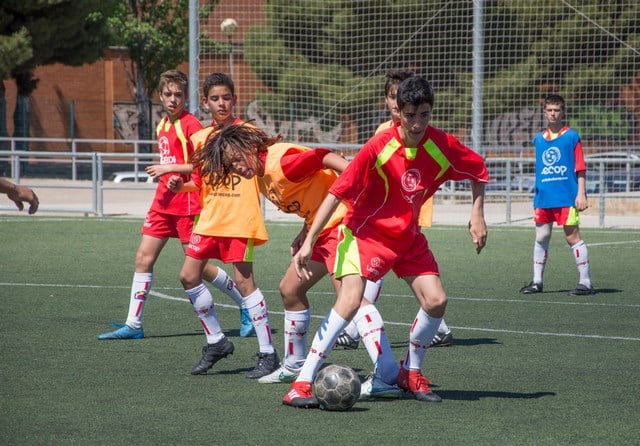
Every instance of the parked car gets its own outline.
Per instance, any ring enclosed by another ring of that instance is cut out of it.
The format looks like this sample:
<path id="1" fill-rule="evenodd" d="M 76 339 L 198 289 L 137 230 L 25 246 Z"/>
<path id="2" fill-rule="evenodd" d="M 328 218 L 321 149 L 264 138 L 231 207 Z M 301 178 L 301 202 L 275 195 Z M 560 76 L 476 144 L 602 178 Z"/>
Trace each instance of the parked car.
<path id="1" fill-rule="evenodd" d="M 607 192 L 617 192 L 636 191 L 640 191 L 640 168 L 632 168 L 627 171 L 626 169 L 620 169 L 608 172 L 605 179 Z"/>
<path id="2" fill-rule="evenodd" d="M 601 160 L 599 159 L 608 160 L 624 161 L 629 160 L 640 160 L 640 155 L 635 153 L 620 151 L 613 151 L 609 152 L 596 153 L 583 156 L 585 160 Z"/>
<path id="3" fill-rule="evenodd" d="M 143 171 L 134 172 L 136 171 L 121 171 L 119 172 L 115 172 L 110 176 L 109 180 L 115 182 L 113 183 L 132 182 L 137 181 L 141 183 L 152 183 L 156 180 Z"/>

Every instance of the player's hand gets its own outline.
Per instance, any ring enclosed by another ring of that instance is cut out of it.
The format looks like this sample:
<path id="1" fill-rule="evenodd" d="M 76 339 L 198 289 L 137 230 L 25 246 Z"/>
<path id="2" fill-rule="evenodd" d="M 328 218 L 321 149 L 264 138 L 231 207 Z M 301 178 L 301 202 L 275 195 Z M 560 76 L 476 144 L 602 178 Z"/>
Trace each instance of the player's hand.
<path id="1" fill-rule="evenodd" d="M 293 257 L 292 261 L 297 275 L 300 280 L 309 280 L 312 275 L 308 268 L 308 264 L 311 254 L 311 250 L 308 245 L 308 244 L 304 243 Z"/>
<path id="2" fill-rule="evenodd" d="M 473 218 L 468 223 L 469 230 L 473 243 L 476 244 L 476 251 L 479 255 L 486 244 L 487 238 L 487 231 L 485 219 L 481 217 Z"/>
<path id="3" fill-rule="evenodd" d="M 575 201 L 575 206 L 577 210 L 581 212 L 585 210 L 589 207 L 588 201 L 585 195 L 578 195 L 578 196 Z"/>
<path id="4" fill-rule="evenodd" d="M 181 176 L 177 175 L 172 175 L 167 182 L 167 186 L 172 192 L 177 193 L 179 192 L 182 187 L 184 183 L 184 182 Z"/>
<path id="5" fill-rule="evenodd" d="M 7 193 L 7 197 L 12 200 L 20 211 L 24 209 L 24 202 L 28 202 L 30 206 L 28 212 L 30 214 L 35 214 L 39 206 L 39 200 L 37 196 L 33 190 L 28 187 L 24 186 L 16 185 L 14 189 Z"/>
<path id="6" fill-rule="evenodd" d="M 146 167 L 145 170 L 150 177 L 155 178 L 159 177 L 170 172 L 171 172 L 169 165 L 155 164 L 157 165 L 151 165 Z"/>

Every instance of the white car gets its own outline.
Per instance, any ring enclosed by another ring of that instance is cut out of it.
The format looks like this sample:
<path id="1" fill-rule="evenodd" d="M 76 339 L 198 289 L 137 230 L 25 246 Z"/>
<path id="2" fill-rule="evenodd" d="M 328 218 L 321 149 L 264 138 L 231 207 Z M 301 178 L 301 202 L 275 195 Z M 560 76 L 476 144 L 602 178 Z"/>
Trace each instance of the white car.
<path id="1" fill-rule="evenodd" d="M 119 172 L 115 172 L 110 176 L 109 180 L 115 182 L 113 183 L 133 182 L 137 179 L 138 183 L 152 183 L 156 180 L 143 171 L 134 172 L 136 171 L 121 171 Z"/>
<path id="2" fill-rule="evenodd" d="M 599 159 L 608 160 L 624 161 L 629 160 L 640 160 L 640 155 L 634 153 L 621 151 L 613 151 L 609 152 L 596 153 L 583 156 L 585 160 L 601 160 Z"/>

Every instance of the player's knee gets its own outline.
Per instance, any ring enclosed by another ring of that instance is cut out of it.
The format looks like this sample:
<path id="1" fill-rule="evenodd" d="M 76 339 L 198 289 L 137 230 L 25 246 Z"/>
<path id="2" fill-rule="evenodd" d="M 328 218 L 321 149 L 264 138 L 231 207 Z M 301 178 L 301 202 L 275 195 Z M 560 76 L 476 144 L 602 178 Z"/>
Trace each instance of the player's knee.
<path id="1" fill-rule="evenodd" d="M 210 293 L 199 295 L 193 303 L 193 306 L 198 316 L 207 316 L 213 307 L 213 299 Z"/>

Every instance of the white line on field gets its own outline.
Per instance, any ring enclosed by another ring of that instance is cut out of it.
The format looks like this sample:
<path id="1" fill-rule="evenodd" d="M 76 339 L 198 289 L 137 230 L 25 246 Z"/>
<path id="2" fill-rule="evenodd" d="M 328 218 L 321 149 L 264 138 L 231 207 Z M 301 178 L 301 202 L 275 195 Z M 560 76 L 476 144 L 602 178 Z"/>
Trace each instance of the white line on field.
<path id="1" fill-rule="evenodd" d="M 454 329 L 461 330 L 494 333 L 502 333 L 557 337 L 565 337 L 610 340 L 640 341 L 638 337 L 609 336 L 590 334 L 566 333 L 541 332 L 499 329 L 480 327 L 449 326 Z M 48 284 L 24 283 L 16 283 L 0 282 L 0 286 L 46 287 L 57 288 L 94 288 L 127 289 L 130 287 L 118 286 L 80 285 Z M 157 291 L 152 290 L 150 294 L 161 299 L 170 300 L 189 303 L 188 299 Z M 555 302 L 550 302 L 538 301 L 538 303 L 550 304 L 548 303 L 580 305 L 602 305 L 626 307 L 640 307 L 640 305 L 610 304 Z M 484 299 L 457 298 L 461 300 L 496 301 L 501 302 L 531 303 L 531 301 L 525 300 L 516 300 Z M 410 323 L 389 321 L 385 320 L 385 324 L 397 326 L 410 326 Z M 224 308 L 237 309 L 237 305 L 223 304 L 216 302 L 215 306 Z M 283 315 L 285 312 L 269 310 L 271 314 Z M 323 319 L 325 315 L 311 315 L 316 319 Z"/>

